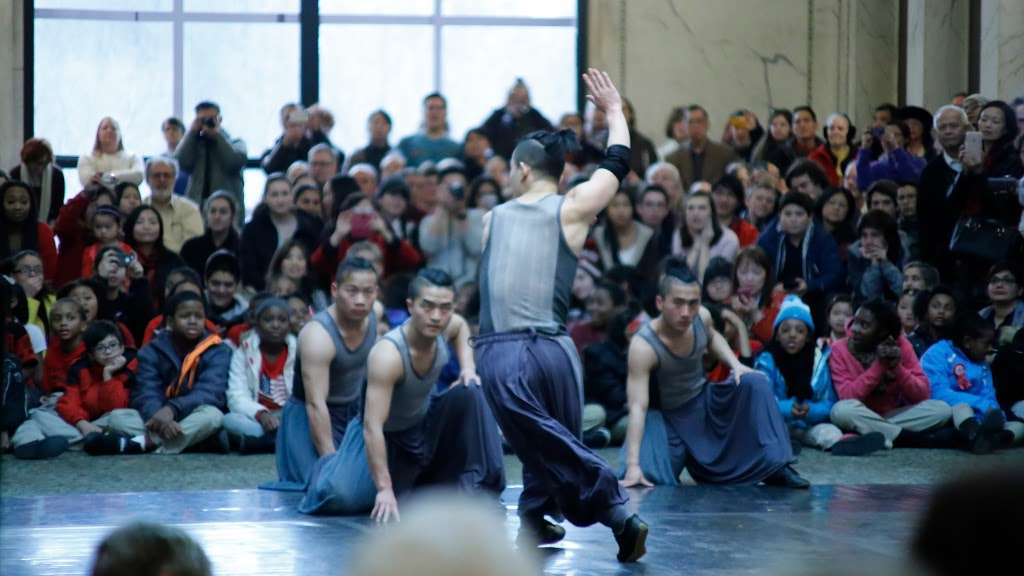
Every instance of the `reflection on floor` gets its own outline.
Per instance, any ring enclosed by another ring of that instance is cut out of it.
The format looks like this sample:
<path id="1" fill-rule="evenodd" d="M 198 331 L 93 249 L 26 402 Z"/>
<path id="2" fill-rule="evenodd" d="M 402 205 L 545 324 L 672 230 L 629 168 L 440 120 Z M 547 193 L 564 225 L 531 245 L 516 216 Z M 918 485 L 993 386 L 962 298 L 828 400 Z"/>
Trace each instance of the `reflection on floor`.
<path id="1" fill-rule="evenodd" d="M 810 492 L 758 487 L 703 487 L 659 488 L 632 493 L 632 503 L 651 527 L 647 556 L 639 563 L 623 567 L 615 561 L 615 544 L 609 532 L 604 527 L 569 528 L 566 540 L 547 553 L 546 574 L 715 574 L 763 573 L 778 565 L 790 566 L 804 559 L 891 559 L 900 557 L 929 493 L 929 486 L 846 486 L 815 486 Z M 353 543 L 374 526 L 365 518 L 311 517 L 295 513 L 298 495 L 251 490 L 225 491 L 66 495 L 4 498 L 0 506 L 0 575 L 87 574 L 94 545 L 114 527 L 134 517 L 176 525 L 196 536 L 213 560 L 216 575 L 250 574 L 343 575 Z M 512 538 L 518 525 L 513 507 L 519 490 L 509 488 L 502 499 L 509 507 L 507 525 Z"/>

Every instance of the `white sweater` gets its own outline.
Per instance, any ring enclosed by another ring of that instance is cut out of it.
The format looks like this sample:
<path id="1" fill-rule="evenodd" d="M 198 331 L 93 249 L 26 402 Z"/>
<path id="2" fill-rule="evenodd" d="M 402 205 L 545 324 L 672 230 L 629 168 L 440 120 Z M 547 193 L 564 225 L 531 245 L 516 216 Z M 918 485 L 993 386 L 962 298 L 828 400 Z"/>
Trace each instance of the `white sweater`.
<path id="1" fill-rule="evenodd" d="M 260 351 L 260 338 L 253 329 L 244 336 L 240 346 L 234 350 L 230 367 L 227 394 L 228 411 L 253 418 L 260 411 L 265 409 L 258 401 L 262 355 Z M 290 334 L 286 338 L 288 355 L 284 370 L 284 378 L 290 395 L 293 383 L 297 344 L 296 337 Z"/>
<path id="2" fill-rule="evenodd" d="M 138 186 L 143 182 L 145 167 L 141 157 L 123 150 L 110 155 L 100 152 L 91 152 L 80 156 L 77 167 L 80 181 L 83 186 L 88 185 L 95 174 L 100 173 L 111 173 L 118 183 L 129 182 Z"/>

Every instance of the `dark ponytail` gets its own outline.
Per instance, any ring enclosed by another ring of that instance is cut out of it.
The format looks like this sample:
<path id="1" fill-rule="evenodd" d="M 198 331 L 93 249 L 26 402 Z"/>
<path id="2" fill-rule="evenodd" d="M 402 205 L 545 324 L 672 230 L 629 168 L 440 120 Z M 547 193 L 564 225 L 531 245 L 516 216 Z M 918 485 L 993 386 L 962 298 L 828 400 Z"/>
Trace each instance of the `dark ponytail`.
<path id="1" fill-rule="evenodd" d="M 566 156 L 579 153 L 581 148 L 574 132 L 568 128 L 554 132 L 548 131 L 536 131 L 528 134 L 520 141 L 512 155 L 513 163 L 522 162 L 556 180 L 560 178 L 564 168 Z"/>

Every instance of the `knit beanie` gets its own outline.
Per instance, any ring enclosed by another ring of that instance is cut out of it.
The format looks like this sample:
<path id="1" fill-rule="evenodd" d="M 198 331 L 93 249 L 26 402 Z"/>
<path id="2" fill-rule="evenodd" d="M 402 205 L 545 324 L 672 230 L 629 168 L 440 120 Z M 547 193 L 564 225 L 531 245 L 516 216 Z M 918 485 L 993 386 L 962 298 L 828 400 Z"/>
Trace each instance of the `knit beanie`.
<path id="1" fill-rule="evenodd" d="M 788 295 L 784 300 L 778 313 L 773 323 L 773 332 L 777 330 L 781 323 L 789 319 L 795 319 L 801 321 L 807 325 L 809 332 L 813 334 L 815 329 L 810 309 L 797 295 Z"/>

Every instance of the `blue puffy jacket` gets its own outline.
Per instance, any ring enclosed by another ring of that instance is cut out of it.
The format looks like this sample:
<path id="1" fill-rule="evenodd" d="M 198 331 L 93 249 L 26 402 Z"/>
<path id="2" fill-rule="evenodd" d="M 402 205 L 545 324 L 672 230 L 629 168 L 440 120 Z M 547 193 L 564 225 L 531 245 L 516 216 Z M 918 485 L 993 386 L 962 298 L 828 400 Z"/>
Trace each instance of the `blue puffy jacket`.
<path id="1" fill-rule="evenodd" d="M 821 351 L 817 348 L 815 356 L 815 367 L 813 372 L 812 381 L 813 398 L 809 402 L 809 411 L 805 418 L 795 419 L 792 415 L 792 408 L 796 398 L 787 397 L 786 384 L 784 378 L 776 366 L 773 356 L 768 352 L 762 352 L 758 357 L 755 364 L 756 369 L 766 374 L 772 385 L 779 409 L 787 425 L 804 428 L 829 421 L 832 407 L 838 400 L 833 384 L 828 364 L 830 350 Z"/>
<path id="2" fill-rule="evenodd" d="M 176 421 L 184 418 L 200 405 L 210 405 L 226 412 L 226 396 L 232 352 L 230 347 L 223 343 L 211 347 L 202 354 L 193 386 L 168 400 L 165 390 L 178 379 L 183 360 L 174 348 L 169 331 L 162 331 L 148 344 L 140 350 L 137 357 L 138 365 L 135 385 L 131 392 L 130 406 L 138 411 L 144 420 L 149 420 L 155 413 L 168 404 L 174 409 Z"/>
<path id="3" fill-rule="evenodd" d="M 921 366 L 930 383 L 932 398 L 944 401 L 951 406 L 961 403 L 965 403 L 972 407 L 978 416 L 989 410 L 1000 408 L 996 396 L 992 372 L 986 364 L 974 362 L 948 340 L 942 340 L 932 345 L 921 358 Z M 959 379 L 956 374 L 962 370 L 964 380 Z M 961 382 L 966 385 L 962 389 Z"/>

